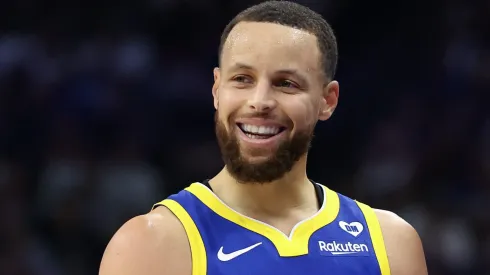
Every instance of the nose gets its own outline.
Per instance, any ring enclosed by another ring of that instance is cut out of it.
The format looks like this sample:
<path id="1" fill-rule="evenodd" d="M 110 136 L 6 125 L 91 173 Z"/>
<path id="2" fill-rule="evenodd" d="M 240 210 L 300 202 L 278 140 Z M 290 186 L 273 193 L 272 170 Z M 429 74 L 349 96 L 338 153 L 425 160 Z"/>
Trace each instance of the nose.
<path id="1" fill-rule="evenodd" d="M 273 95 L 273 93 L 268 84 L 264 83 L 256 86 L 254 91 L 252 93 L 251 97 L 248 102 L 249 108 L 256 112 L 269 112 L 273 110 L 277 106 L 277 102 Z"/>

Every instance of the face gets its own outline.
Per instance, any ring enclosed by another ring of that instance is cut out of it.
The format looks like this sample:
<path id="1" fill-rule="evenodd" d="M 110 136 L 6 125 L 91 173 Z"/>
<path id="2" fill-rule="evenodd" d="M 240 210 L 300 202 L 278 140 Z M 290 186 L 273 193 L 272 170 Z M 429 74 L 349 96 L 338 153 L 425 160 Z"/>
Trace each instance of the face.
<path id="1" fill-rule="evenodd" d="M 281 25 L 269 23 L 241 22 L 233 28 L 223 48 L 220 67 L 214 70 L 215 83 L 213 87 L 214 105 L 217 111 L 215 115 L 216 133 L 226 167 L 230 174 L 240 183 L 265 183 L 279 179 L 289 172 L 298 161 L 306 156 L 317 121 L 329 119 L 337 103 L 338 93 L 338 83 L 334 81 L 326 83 L 320 61 L 321 55 L 318 48 L 316 37 L 310 33 Z"/>

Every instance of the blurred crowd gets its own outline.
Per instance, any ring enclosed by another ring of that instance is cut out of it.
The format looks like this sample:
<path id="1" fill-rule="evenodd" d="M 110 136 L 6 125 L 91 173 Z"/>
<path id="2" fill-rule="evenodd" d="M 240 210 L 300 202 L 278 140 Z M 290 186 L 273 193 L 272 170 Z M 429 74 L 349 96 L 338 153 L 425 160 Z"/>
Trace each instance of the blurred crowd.
<path id="1" fill-rule="evenodd" d="M 220 34 L 227 22 L 240 10 L 257 1 L 230 1 L 218 0 L 196 1 L 44 1 L 23 0 L 0 2 L 0 212 L 1 218 L 0 275 L 76 275 L 96 274 L 103 251 L 113 233 L 130 217 L 147 212 L 153 204 L 193 182 L 211 177 L 223 167 L 214 137 L 211 88 Z M 490 274 L 490 95 L 490 2 L 453 0 L 442 6 L 435 2 L 341 1 L 304 1 L 298 1 L 324 14 L 338 35 L 340 56 L 337 77 L 341 85 L 340 105 L 332 119 L 318 125 L 309 163 L 309 176 L 333 189 L 376 207 L 394 211 L 414 225 L 422 237 L 431 275 Z"/>

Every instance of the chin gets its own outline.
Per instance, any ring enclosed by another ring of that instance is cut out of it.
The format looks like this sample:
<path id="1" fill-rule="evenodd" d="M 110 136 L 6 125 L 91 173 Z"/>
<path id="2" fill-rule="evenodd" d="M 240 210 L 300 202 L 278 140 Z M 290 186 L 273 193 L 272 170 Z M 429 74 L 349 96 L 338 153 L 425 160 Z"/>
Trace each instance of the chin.
<path id="1" fill-rule="evenodd" d="M 241 153 L 241 157 L 244 162 L 247 163 L 254 165 L 259 165 L 263 163 L 266 163 L 272 160 L 274 156 L 274 153 L 263 154 L 257 155 L 253 155 L 247 154 L 242 151 Z"/>
<path id="2" fill-rule="evenodd" d="M 264 161 L 272 159 L 277 153 L 280 146 L 285 142 L 278 142 L 269 144 L 265 146 L 263 145 L 251 144 L 247 142 L 243 141 L 239 141 L 240 155 L 244 160 L 250 160 L 251 162 Z"/>

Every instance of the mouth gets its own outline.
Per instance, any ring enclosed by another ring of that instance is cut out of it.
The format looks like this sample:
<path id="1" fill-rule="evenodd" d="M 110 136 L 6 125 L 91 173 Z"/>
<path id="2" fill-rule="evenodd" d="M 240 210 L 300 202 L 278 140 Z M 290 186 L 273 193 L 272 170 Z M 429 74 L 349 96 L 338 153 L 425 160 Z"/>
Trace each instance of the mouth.
<path id="1" fill-rule="evenodd" d="M 261 126 L 242 123 L 237 123 L 238 128 L 249 138 L 252 139 L 267 139 L 271 138 L 280 134 L 287 129 L 285 128 L 287 127 L 269 126 Z"/>

